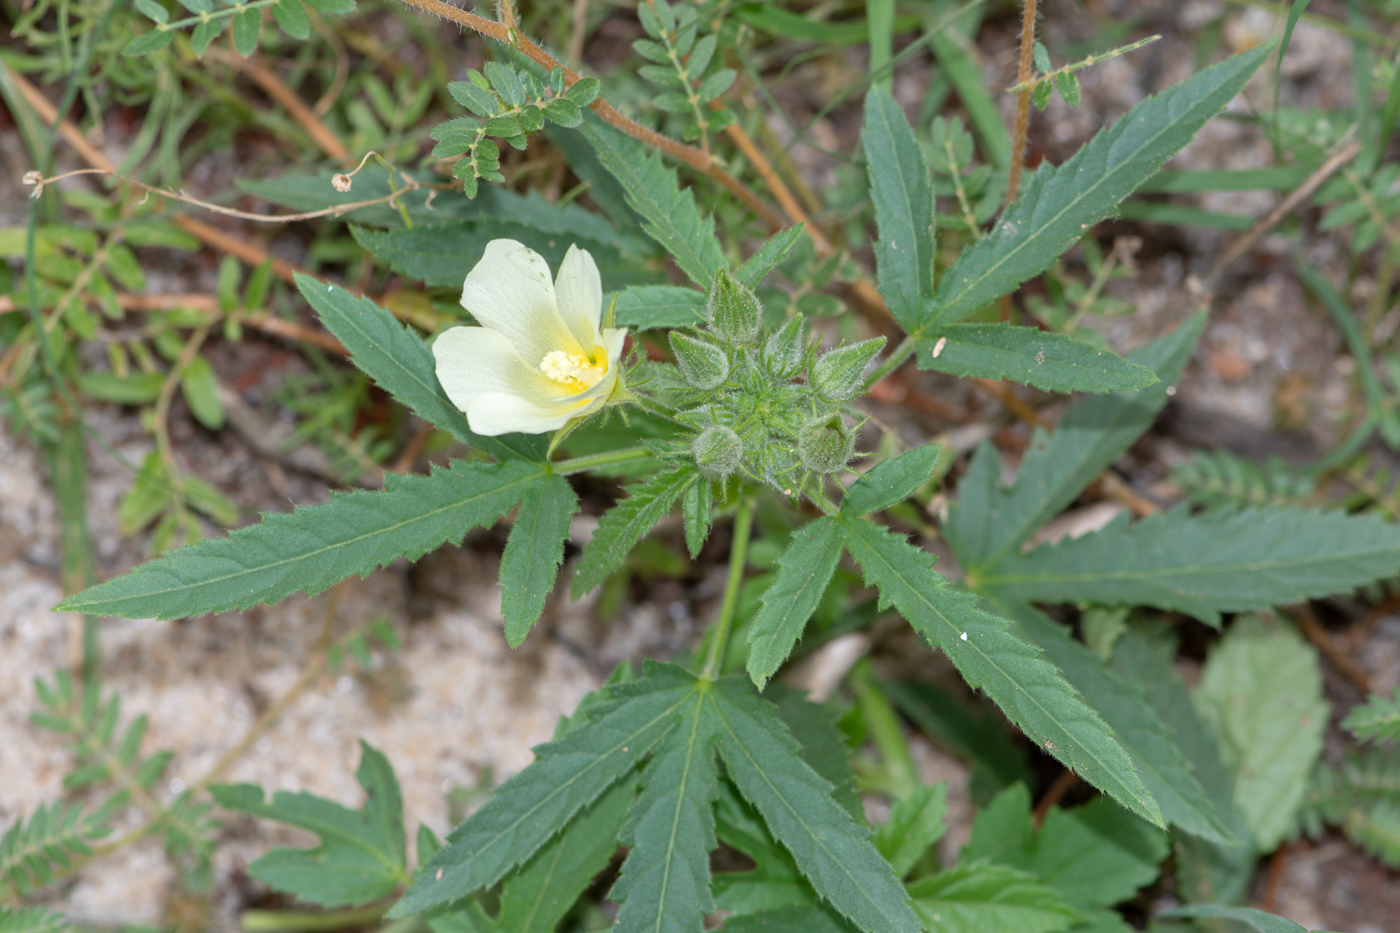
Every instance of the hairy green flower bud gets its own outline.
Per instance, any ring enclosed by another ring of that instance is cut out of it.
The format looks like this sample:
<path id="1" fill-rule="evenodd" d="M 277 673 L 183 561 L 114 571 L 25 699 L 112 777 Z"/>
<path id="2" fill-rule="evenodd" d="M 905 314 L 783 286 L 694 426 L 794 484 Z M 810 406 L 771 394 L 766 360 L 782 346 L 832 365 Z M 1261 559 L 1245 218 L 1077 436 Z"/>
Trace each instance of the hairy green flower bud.
<path id="1" fill-rule="evenodd" d="M 811 422 L 802 428 L 799 434 L 797 446 L 798 455 L 805 467 L 815 472 L 825 474 L 836 473 L 843 469 L 854 453 L 855 435 L 846 429 L 838 415 Z"/>
<path id="2" fill-rule="evenodd" d="M 834 401 L 846 401 L 859 395 L 863 386 L 863 377 L 866 368 L 886 342 L 883 336 L 852 345 L 839 347 L 825 354 L 817 360 L 813 368 L 812 381 L 815 388 L 822 397 Z"/>
<path id="3" fill-rule="evenodd" d="M 765 363 L 770 374 L 779 379 L 790 379 L 798 374 L 802 366 L 804 352 L 805 320 L 801 313 L 792 315 L 779 330 L 770 335 L 765 342 L 763 354 Z"/>
<path id="4" fill-rule="evenodd" d="M 710 480 L 722 480 L 735 472 L 741 463 L 743 455 L 743 442 L 736 432 L 724 425 L 712 425 L 693 439 L 691 447 L 696 464 L 702 474 Z"/>
<path id="5" fill-rule="evenodd" d="M 683 377 L 691 387 L 701 390 L 711 390 L 723 384 L 729 373 L 729 363 L 725 351 L 716 345 L 673 330 L 669 336 L 670 344 Z"/>
<path id="6" fill-rule="evenodd" d="M 720 271 L 707 299 L 707 317 L 715 332 L 727 340 L 736 343 L 743 344 L 752 342 L 757 334 L 760 316 L 760 305 L 754 293 L 735 279 L 728 272 Z"/>

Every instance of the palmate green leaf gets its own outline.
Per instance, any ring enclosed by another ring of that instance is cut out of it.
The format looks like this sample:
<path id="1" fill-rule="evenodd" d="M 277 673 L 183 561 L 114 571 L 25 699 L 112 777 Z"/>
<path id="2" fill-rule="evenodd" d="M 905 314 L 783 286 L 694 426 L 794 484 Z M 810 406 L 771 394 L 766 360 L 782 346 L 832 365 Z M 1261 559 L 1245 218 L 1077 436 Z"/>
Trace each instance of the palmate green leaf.
<path id="1" fill-rule="evenodd" d="M 576 599 L 600 584 L 623 564 L 633 547 L 672 507 L 689 485 L 697 481 L 698 474 L 692 463 L 662 470 L 647 481 L 627 487 L 628 496 L 601 518 L 593 537 L 584 548 L 571 585 L 572 596 Z"/>
<path id="2" fill-rule="evenodd" d="M 1168 399 L 1167 389 L 1178 379 L 1204 327 L 1205 317 L 1198 314 L 1172 332 L 1129 356 L 1132 361 L 1153 370 L 1161 381 L 1144 389 L 1089 398 L 1071 405 L 1051 436 L 1037 431 L 1010 489 L 998 486 L 1001 472 L 996 453 L 988 444 L 980 447 L 958 489 L 959 495 L 942 530 L 975 589 L 981 572 L 1020 547 L 1034 532 L 1070 503 L 1149 427 Z"/>
<path id="3" fill-rule="evenodd" d="M 756 686 L 761 690 L 786 660 L 820 601 L 834 573 L 841 554 L 844 536 L 838 524 L 831 517 L 822 517 L 793 532 L 788 546 L 777 560 L 778 570 L 773 582 L 764 593 L 762 605 L 752 622 L 748 633 L 749 651 L 747 669 Z"/>
<path id="4" fill-rule="evenodd" d="M 886 508 L 906 499 L 930 479 L 942 449 L 940 444 L 925 444 L 876 465 L 852 484 L 842 500 L 840 508 L 843 515 L 855 518 Z"/>
<path id="5" fill-rule="evenodd" d="M 907 896 L 888 865 L 870 843 L 867 830 L 831 797 L 831 785 L 801 759 L 798 746 L 770 705 L 754 695 L 749 684 L 735 677 L 716 682 L 706 696 L 720 749 L 731 779 L 749 803 L 761 814 L 771 834 L 790 852 L 805 878 L 832 907 L 866 933 L 918 932 L 920 926 L 907 901 Z"/>
<path id="6" fill-rule="evenodd" d="M 920 367 L 963 377 L 1013 380 L 1052 392 L 1082 391 L 1100 393 L 1139 389 L 1155 383 L 1158 377 L 1151 370 L 1062 334 L 1002 323 L 987 324 L 952 324 L 938 329 L 918 342 Z"/>
<path id="7" fill-rule="evenodd" d="M 1223 845 L 1239 845 L 1244 839 L 1234 839 L 1177 746 L 1171 732 L 1148 703 L 1141 687 L 1106 666 L 1098 655 L 1070 637 L 1066 630 L 1026 603 L 1005 603 L 993 600 L 995 605 L 1018 623 L 1023 634 L 1046 651 L 1047 656 L 1112 729 L 1119 742 L 1132 758 L 1144 783 L 1157 801 L 1168 823 L 1201 838 Z"/>
<path id="8" fill-rule="evenodd" d="M 557 269 L 569 247 L 575 245 L 591 254 L 597 264 L 605 288 L 614 289 L 637 282 L 654 281 L 654 276 L 636 262 L 622 255 L 613 243 L 550 230 L 541 230 L 527 223 L 492 216 L 415 228 L 378 231 L 353 225 L 350 230 L 359 244 L 398 273 L 423 282 L 430 287 L 460 289 L 466 276 L 481 258 L 488 243 L 496 239 L 514 239 L 539 253 L 553 269 Z"/>
<path id="9" fill-rule="evenodd" d="M 717 837 L 725 844 L 747 855 L 754 863 L 754 868 L 740 872 L 716 872 L 713 879 L 716 904 L 720 909 L 739 915 L 769 912 L 786 907 L 819 905 L 819 899 L 809 885 L 805 883 L 790 854 L 772 839 L 759 815 L 742 797 L 730 780 L 720 782 L 715 810 Z"/>
<path id="10" fill-rule="evenodd" d="M 1344 513 L 1286 509 L 1230 510 L 1195 516 L 1182 506 L 1131 524 L 1123 514 L 1098 531 L 1024 554 L 1010 554 L 979 577 L 979 587 L 1006 599 L 1043 602 L 1086 601 L 1106 605 L 1148 606 L 1185 612 L 1218 627 L 1221 613 L 1263 609 L 1340 592 L 1395 575 L 1400 566 L 1400 527 L 1375 516 L 1351 516 Z"/>
<path id="11" fill-rule="evenodd" d="M 1293 631 L 1279 622 L 1271 626 L 1255 616 L 1237 618 L 1208 657 L 1193 698 L 1199 715 L 1209 724 L 1218 741 L 1225 765 L 1235 774 L 1234 799 L 1252 833 L 1258 851 L 1271 851 L 1293 828 L 1307 788 L 1307 778 L 1320 756 L 1330 708 L 1322 696 L 1322 678 L 1317 654 Z"/>
<path id="12" fill-rule="evenodd" d="M 571 518 L 578 510 L 578 501 L 567 480 L 552 473 L 527 488 L 503 553 L 500 571 L 505 636 L 511 647 L 518 647 L 541 616 L 547 598 L 554 587 Z"/>
<path id="13" fill-rule="evenodd" d="M 1089 913 L 1127 900 L 1157 877 L 1158 866 L 1168 853 L 1168 837 L 1102 796 L 1073 809 L 1051 808 L 1037 832 L 1032 821 L 1030 796 L 1024 785 L 1017 784 L 1002 792 L 977 816 L 968 845 L 963 850 L 959 861 L 964 863 L 985 859 L 1023 871 L 1054 891 L 1073 907 Z"/>
<path id="14" fill-rule="evenodd" d="M 1372 695 L 1365 704 L 1353 708 L 1340 725 L 1361 740 L 1393 740 L 1400 739 L 1400 688 L 1397 688 L 1392 696 Z"/>
<path id="15" fill-rule="evenodd" d="M 531 856 L 564 828 L 572 818 L 635 768 L 676 725 L 681 712 L 694 702 L 695 678 L 679 668 L 648 662 L 645 678 L 605 688 L 605 699 L 587 708 L 587 721 L 573 724 L 562 737 L 535 748 L 536 761 L 499 787 L 493 797 L 448 836 L 447 844 L 421 869 L 417 882 L 388 914 L 392 918 L 418 913 L 455 900 L 493 884 Z"/>
<path id="16" fill-rule="evenodd" d="M 363 810 L 356 811 L 308 793 L 277 792 L 268 803 L 260 786 L 246 784 L 210 786 L 211 795 L 225 808 L 310 830 L 320 838 L 320 844 L 312 849 L 277 848 L 258 859 L 248 868 L 251 877 L 305 902 L 332 908 L 364 904 L 392 893 L 399 884 L 408 880 L 400 788 L 389 763 L 383 755 L 361 740 L 362 758 L 356 777 L 368 796 Z"/>
<path id="17" fill-rule="evenodd" d="M 717 272 L 728 265 L 715 235 L 713 219 L 701 216 L 690 191 L 680 189 L 675 171 L 664 165 L 659 154 L 646 148 L 643 144 L 605 126 L 590 114 L 579 130 L 592 145 L 601 163 L 624 187 L 628 204 L 642 216 L 644 230 L 666 249 L 681 270 L 707 292 Z"/>
<path id="18" fill-rule="evenodd" d="M 971 687 L 984 690 L 1014 724 L 1064 765 L 1155 825 L 1164 825 L 1160 808 L 1142 781 L 1132 761 L 1102 719 L 1075 692 L 1053 665 L 1042 658 L 1040 650 L 1016 637 L 1009 629 L 1010 622 L 979 610 L 975 595 L 948 587 L 946 580 L 932 569 L 933 556 L 908 544 L 904 539 L 866 520 L 845 520 L 847 549 L 861 566 L 867 584 L 879 587 L 881 606 L 893 605 L 931 645 L 944 651 Z"/>
<path id="19" fill-rule="evenodd" d="M 0 906 L 0 933 L 60 933 L 70 927 L 66 919 L 62 914 L 43 907 L 33 907 L 13 908 Z"/>
<path id="20" fill-rule="evenodd" d="M 897 876 L 902 878 L 908 875 L 922 857 L 946 832 L 947 794 L 946 782 L 933 785 L 920 785 L 908 796 L 896 800 L 891 807 L 889 818 L 876 829 L 873 841 L 877 849 L 889 861 Z"/>
<path id="21" fill-rule="evenodd" d="M 352 362 L 403 405 L 458 439 L 499 459 L 518 458 L 543 462 L 544 446 L 535 438 L 522 435 L 486 437 L 472 433 L 464 414 L 451 402 L 435 376 L 435 357 L 425 342 L 372 300 L 355 296 L 340 287 L 298 273 L 295 284 L 326 326 L 350 351 Z"/>
<path id="22" fill-rule="evenodd" d="M 1185 686 L 1172 670 L 1176 647 L 1168 639 L 1150 639 L 1131 627 L 1117 639 L 1111 661 L 1113 669 L 1127 680 L 1141 687 L 1147 700 L 1162 721 L 1171 729 L 1174 742 L 1188 762 L 1223 825 L 1241 844 L 1223 847 L 1194 836 L 1180 835 L 1176 840 L 1178 890 L 1187 902 L 1237 903 L 1243 901 L 1254 873 L 1255 855 L 1248 827 L 1233 802 L 1233 778 L 1220 760 L 1218 747 L 1208 728 L 1195 713 Z"/>
<path id="23" fill-rule="evenodd" d="M 722 929 L 727 933 L 849 933 L 853 928 L 828 908 L 817 906 L 790 906 L 777 909 L 754 913 L 728 919 Z"/>
<path id="24" fill-rule="evenodd" d="M 911 332 L 917 337 L 931 334 L 939 325 L 957 321 L 1048 268 L 1090 227 L 1112 215 L 1118 204 L 1177 152 L 1244 87 L 1245 83 L 1273 49 L 1269 43 L 1204 70 L 1160 94 L 1140 102 L 1111 127 L 1101 131 L 1062 166 L 1042 165 L 1028 180 L 1016 203 L 1006 210 L 992 232 L 964 251 L 941 279 L 938 290 Z"/>
<path id="25" fill-rule="evenodd" d="M 1031 875 L 1006 866 L 985 862 L 960 865 L 909 885 L 909 893 L 914 899 L 917 911 L 927 933 L 1057 933 L 1073 926 L 1084 917 L 1052 890 L 1037 882 Z"/>
<path id="26" fill-rule="evenodd" d="M 837 721 L 837 711 L 830 705 L 809 701 L 804 692 L 779 684 L 772 684 L 763 697 L 774 704 L 779 716 L 801 747 L 801 757 L 820 776 L 834 786 L 832 794 L 837 803 L 858 820 L 864 820 L 864 808 L 858 795 L 857 778 L 850 762 L 850 749 Z"/>
<path id="27" fill-rule="evenodd" d="M 679 933 L 702 933 L 704 915 L 715 910 L 710 884 L 710 853 L 717 845 L 712 804 L 718 779 L 714 743 L 715 723 L 705 700 L 705 690 L 697 685 L 678 714 L 676 725 L 658 747 L 642 778 L 643 789 L 621 838 L 631 849 L 609 897 L 621 905 L 613 930 L 623 933 L 664 930 Z"/>
<path id="28" fill-rule="evenodd" d="M 909 331 L 918 325 L 921 307 L 933 290 L 935 234 L 935 210 L 929 170 L 903 111 L 887 90 L 877 84 L 872 86 L 865 97 L 862 139 L 879 237 L 874 245 L 878 276 L 878 289 L 896 319 Z"/>
<path id="29" fill-rule="evenodd" d="M 61 610 L 131 618 L 174 619 L 247 608 L 262 602 L 274 602 L 301 590 L 313 596 L 352 574 L 363 575 L 400 557 L 415 559 L 447 542 L 460 542 L 470 528 L 493 523 L 547 476 L 541 465 L 515 460 L 497 464 L 453 462 L 426 475 L 385 474 L 385 491 L 332 492 L 329 504 L 298 508 L 291 513 L 266 513 L 261 524 L 234 530 L 226 538 L 207 539 L 140 566 L 125 575 L 87 589 L 63 601 Z"/>
<path id="30" fill-rule="evenodd" d="M 663 285 L 643 285 L 629 287 L 618 294 L 615 309 L 616 324 L 642 330 L 697 326 L 705 321 L 706 295 L 694 289 Z"/>

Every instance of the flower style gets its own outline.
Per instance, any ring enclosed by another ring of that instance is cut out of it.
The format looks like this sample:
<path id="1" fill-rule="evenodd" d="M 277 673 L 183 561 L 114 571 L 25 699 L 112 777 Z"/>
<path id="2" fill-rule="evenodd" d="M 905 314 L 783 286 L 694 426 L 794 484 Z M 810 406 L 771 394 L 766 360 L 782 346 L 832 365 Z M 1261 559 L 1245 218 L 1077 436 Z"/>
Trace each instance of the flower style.
<path id="1" fill-rule="evenodd" d="M 627 329 L 601 328 L 602 284 L 595 262 L 588 252 L 571 245 L 552 284 L 547 263 L 540 255 L 517 241 L 501 238 L 488 243 L 483 256 L 465 279 L 461 302 L 482 327 L 454 327 L 441 334 L 433 345 L 437 375 L 449 399 L 466 414 L 471 430 L 482 435 L 549 432 L 602 408 L 618 384 L 618 365 Z"/>

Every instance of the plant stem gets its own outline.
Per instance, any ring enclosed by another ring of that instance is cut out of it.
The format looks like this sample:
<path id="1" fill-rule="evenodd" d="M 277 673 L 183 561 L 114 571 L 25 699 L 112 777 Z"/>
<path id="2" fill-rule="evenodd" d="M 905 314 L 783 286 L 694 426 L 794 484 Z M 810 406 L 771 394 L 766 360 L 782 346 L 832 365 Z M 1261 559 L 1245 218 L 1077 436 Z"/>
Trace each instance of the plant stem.
<path id="1" fill-rule="evenodd" d="M 1012 204 L 1018 196 L 1028 129 L 1031 90 L 1028 85 L 1032 76 L 1033 56 L 1037 0 L 1024 0 L 1017 84 L 1026 87 L 1018 93 L 1007 185 L 1006 206 Z"/>
<path id="2" fill-rule="evenodd" d="M 896 369 L 915 352 L 915 342 L 913 337 L 906 337 L 881 363 L 866 379 L 865 384 L 867 390 Z"/>
<path id="3" fill-rule="evenodd" d="M 683 144 L 638 123 L 622 114 L 600 97 L 589 107 L 607 123 L 627 134 L 683 162 L 717 181 L 744 203 L 775 231 L 787 226 L 783 219 L 746 186 L 723 169 L 711 155 L 695 147 Z M 438 0 L 402 0 L 405 4 L 469 28 L 483 35 L 516 49 L 545 69 L 562 68 L 567 85 L 573 86 L 582 76 L 566 67 L 517 30 Z"/>
<path id="4" fill-rule="evenodd" d="M 701 677 L 707 681 L 713 680 L 718 676 L 736 608 L 738 594 L 746 563 L 746 557 L 752 526 L 754 503 L 752 499 L 741 499 L 735 519 L 728 575 L 718 618 Z"/>
<path id="5" fill-rule="evenodd" d="M 240 924 L 245 933 L 291 933 L 299 930 L 314 933 L 377 925 L 392 904 L 384 902 L 369 906 L 329 912 L 249 910 L 238 915 Z"/>
<path id="6" fill-rule="evenodd" d="M 637 446 L 603 453 L 572 458 L 558 461 L 553 464 L 553 470 L 557 475 L 566 476 L 605 466 L 629 462 L 652 456 L 652 450 L 643 446 Z"/>

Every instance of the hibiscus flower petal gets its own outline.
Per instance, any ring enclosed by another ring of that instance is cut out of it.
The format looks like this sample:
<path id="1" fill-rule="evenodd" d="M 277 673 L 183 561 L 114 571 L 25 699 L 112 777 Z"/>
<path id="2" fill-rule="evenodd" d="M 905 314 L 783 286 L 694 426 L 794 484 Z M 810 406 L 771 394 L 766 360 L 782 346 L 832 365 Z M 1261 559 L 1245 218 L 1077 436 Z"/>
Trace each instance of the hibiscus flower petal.
<path id="1" fill-rule="evenodd" d="M 505 336 L 524 360 L 536 366 L 551 351 L 560 350 L 581 355 L 585 351 L 559 314 L 554 286 L 545 259 L 516 240 L 499 239 L 488 242 L 482 258 L 466 277 L 461 303 L 482 325 Z"/>
<path id="2" fill-rule="evenodd" d="M 551 379 L 521 357 L 508 337 L 494 330 L 477 327 L 454 327 L 439 335 L 432 348 L 436 363 L 436 374 L 450 400 L 461 410 L 466 411 L 474 398 L 487 393 L 505 393 L 520 396 L 536 404 L 546 404 L 568 399 L 571 394 L 568 387 Z"/>
<path id="3" fill-rule="evenodd" d="M 583 347 L 592 349 L 598 342 L 598 330 L 601 319 L 602 291 L 599 271 L 590 253 L 571 244 L 559 269 L 554 285 L 558 311 L 565 324 Z"/>

